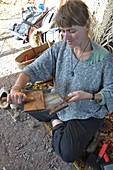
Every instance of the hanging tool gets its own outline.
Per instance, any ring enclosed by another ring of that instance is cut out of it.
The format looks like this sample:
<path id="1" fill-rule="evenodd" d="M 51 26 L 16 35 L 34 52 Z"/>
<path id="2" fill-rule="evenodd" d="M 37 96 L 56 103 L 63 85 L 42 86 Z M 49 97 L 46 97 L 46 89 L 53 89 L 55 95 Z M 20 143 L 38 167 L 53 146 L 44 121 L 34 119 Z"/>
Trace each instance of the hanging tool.
<path id="1" fill-rule="evenodd" d="M 98 157 L 96 161 L 98 163 L 102 158 L 103 157 L 106 163 L 107 160 L 107 162 L 110 161 L 106 153 L 107 148 L 110 143 L 110 141 L 103 141 L 103 144 L 98 155 Z"/>

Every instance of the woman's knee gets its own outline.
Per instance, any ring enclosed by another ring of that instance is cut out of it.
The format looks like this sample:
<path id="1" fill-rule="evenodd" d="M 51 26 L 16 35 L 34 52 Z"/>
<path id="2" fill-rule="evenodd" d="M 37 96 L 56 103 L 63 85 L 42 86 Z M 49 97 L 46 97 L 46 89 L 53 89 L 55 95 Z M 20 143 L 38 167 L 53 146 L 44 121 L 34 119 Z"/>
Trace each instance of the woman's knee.
<path id="1" fill-rule="evenodd" d="M 63 124 L 61 125 L 56 126 L 53 132 L 52 144 L 53 146 L 54 151 L 58 154 L 56 155 L 59 155 L 63 161 L 68 162 L 73 162 L 79 158 L 81 148 L 80 150 L 79 146 L 81 146 L 77 143 L 79 142 L 78 140 L 74 140 L 74 141 L 73 143 L 69 137 L 68 138 L 66 137 L 70 135 L 65 135 L 67 134 L 64 128 L 64 125 Z"/>
<path id="2" fill-rule="evenodd" d="M 65 151 L 61 151 L 60 156 L 63 161 L 69 163 L 69 162 L 73 162 L 78 159 L 79 159 L 80 155 L 81 154 L 77 151 L 66 151 L 66 148 Z"/>

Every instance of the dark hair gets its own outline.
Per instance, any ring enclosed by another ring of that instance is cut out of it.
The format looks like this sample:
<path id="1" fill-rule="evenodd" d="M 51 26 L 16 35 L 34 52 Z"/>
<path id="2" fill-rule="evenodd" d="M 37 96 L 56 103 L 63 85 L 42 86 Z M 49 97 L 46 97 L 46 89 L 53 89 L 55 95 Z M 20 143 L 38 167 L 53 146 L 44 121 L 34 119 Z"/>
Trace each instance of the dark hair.
<path id="1" fill-rule="evenodd" d="M 82 26 L 86 25 L 86 23 L 89 18 L 89 13 L 87 5 L 82 1 L 80 0 L 71 0 L 67 1 L 64 5 L 61 6 L 56 15 L 56 16 L 55 20 L 57 25 L 60 27 L 71 27 L 73 25 L 77 25 Z"/>

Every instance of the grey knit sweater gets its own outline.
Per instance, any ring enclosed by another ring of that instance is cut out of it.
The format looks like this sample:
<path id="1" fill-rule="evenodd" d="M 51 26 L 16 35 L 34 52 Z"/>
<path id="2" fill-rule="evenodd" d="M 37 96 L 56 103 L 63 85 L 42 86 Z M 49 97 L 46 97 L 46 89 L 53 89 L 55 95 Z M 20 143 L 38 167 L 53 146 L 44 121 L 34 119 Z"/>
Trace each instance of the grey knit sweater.
<path id="1" fill-rule="evenodd" d="M 113 57 L 108 51 L 97 44 L 95 42 L 91 41 L 93 48 L 93 50 L 88 60 L 83 61 L 79 61 L 74 54 L 72 49 L 68 46 L 68 44 L 62 41 L 55 44 L 45 52 L 32 63 L 25 68 L 24 68 L 23 72 L 24 72 L 30 76 L 30 81 L 34 83 L 36 81 L 43 80 L 52 77 L 55 79 L 54 89 L 60 93 L 63 97 L 68 95 L 68 93 L 78 90 L 82 90 L 91 93 L 96 93 L 100 92 L 102 96 L 103 100 L 101 104 L 99 103 L 95 100 L 84 100 L 77 102 L 71 102 L 68 107 L 62 110 L 57 113 L 58 117 L 63 121 L 65 121 L 73 119 L 86 119 L 92 117 L 99 118 L 99 119 L 104 117 L 107 111 L 109 113 L 113 112 Z M 74 71 L 74 76 L 71 75 L 72 71 Z"/>

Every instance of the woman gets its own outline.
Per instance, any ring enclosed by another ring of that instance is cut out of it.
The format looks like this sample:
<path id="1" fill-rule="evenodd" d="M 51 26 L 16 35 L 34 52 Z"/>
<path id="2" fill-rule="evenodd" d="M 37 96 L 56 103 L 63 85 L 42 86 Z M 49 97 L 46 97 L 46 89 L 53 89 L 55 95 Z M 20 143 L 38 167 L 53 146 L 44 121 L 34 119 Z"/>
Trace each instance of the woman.
<path id="1" fill-rule="evenodd" d="M 55 44 L 50 48 L 43 54 L 32 63 L 25 68 L 20 75 L 12 89 L 8 97 L 8 102 L 20 103 L 26 98 L 25 94 L 21 92 L 21 89 L 25 87 L 26 83 L 29 81 L 34 82 L 39 80 L 43 80 L 51 77 L 54 78 L 54 89 L 58 92 L 64 97 L 68 95 L 70 99 L 68 101 L 69 106 L 62 110 L 51 116 L 46 112 L 40 114 L 39 112 L 35 112 L 36 118 L 40 121 L 51 121 L 53 128 L 53 137 L 52 141 L 54 150 L 64 161 L 68 162 L 72 162 L 79 158 L 83 151 L 86 147 L 95 134 L 99 129 L 102 125 L 106 112 L 110 113 L 113 112 L 113 59 L 111 54 L 105 49 L 90 39 L 88 33 L 89 35 L 90 19 L 88 9 L 85 3 L 79 0 L 72 0 L 65 3 L 59 10 L 56 16 L 56 24 L 60 27 L 64 40 Z M 34 116 L 34 112 L 30 114 Z"/>

